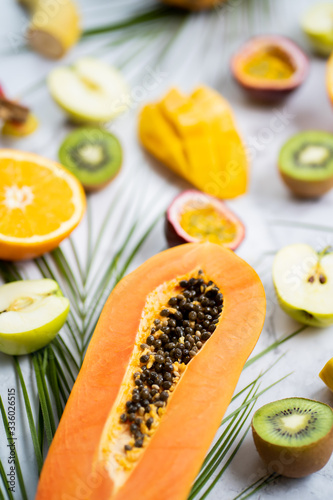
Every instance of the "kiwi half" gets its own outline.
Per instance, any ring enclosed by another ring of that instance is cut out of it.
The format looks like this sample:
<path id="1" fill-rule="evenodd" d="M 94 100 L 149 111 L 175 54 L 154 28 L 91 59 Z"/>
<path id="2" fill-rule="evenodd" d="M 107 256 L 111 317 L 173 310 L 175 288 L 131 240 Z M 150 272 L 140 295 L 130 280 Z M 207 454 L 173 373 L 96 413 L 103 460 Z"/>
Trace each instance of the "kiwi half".
<path id="1" fill-rule="evenodd" d="M 303 398 L 289 398 L 270 403 L 257 410 L 252 420 L 252 429 L 254 441 L 259 454 L 270 470 L 288 477 L 303 477 L 321 469 L 328 462 L 333 450 L 333 411 L 331 407 L 323 403 Z"/>
<path id="2" fill-rule="evenodd" d="M 290 189 L 297 195 L 303 197 L 317 197 L 322 195 L 328 191 L 333 187 L 333 134 L 323 131 L 310 131 L 301 132 L 293 136 L 285 143 L 280 152 L 279 157 L 279 170 L 283 180 Z"/>
<path id="3" fill-rule="evenodd" d="M 68 135 L 63 142 L 59 150 L 59 156 L 60 162 L 78 178 L 87 191 L 92 191 L 100 189 L 110 182 L 120 170 L 122 162 L 122 148 L 117 138 L 112 134 L 105 130 L 95 127 L 87 127 L 77 129 Z"/>

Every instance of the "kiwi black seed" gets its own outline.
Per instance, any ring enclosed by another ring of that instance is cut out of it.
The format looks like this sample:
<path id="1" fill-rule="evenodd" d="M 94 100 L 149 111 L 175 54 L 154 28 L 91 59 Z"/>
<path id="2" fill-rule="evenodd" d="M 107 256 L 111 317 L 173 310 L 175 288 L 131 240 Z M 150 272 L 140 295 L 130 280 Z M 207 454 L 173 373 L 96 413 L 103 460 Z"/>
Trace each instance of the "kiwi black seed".
<path id="1" fill-rule="evenodd" d="M 60 162 L 78 178 L 87 191 L 92 191 L 100 189 L 112 180 L 120 170 L 122 162 L 122 148 L 117 138 L 112 134 L 105 130 L 95 127 L 87 127 L 77 129 L 70 133 L 63 142 L 59 150 L 59 156 Z"/>
<path id="2" fill-rule="evenodd" d="M 279 157 L 279 171 L 285 183 L 297 196 L 304 197 L 317 197 L 323 195 L 333 187 L 333 134 L 323 131 L 315 131 L 311 130 L 301 132 L 293 136 L 285 143 L 280 152 Z"/>
<path id="3" fill-rule="evenodd" d="M 333 411 L 331 407 L 323 403 L 303 398 L 289 398 L 270 403 L 257 410 L 252 420 L 252 429 L 255 445 L 260 455 L 270 470 L 288 477 L 303 477 L 321 469 L 328 462 L 333 450 Z"/>

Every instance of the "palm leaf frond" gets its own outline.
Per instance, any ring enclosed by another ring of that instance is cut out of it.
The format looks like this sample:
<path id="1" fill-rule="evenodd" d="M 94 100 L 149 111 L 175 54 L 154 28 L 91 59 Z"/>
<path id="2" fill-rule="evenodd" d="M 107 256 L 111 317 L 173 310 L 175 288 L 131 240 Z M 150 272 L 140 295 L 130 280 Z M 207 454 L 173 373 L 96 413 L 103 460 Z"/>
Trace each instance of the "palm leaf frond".
<path id="1" fill-rule="evenodd" d="M 0 409 L 7 439 L 8 443 L 13 442 L 13 450 L 12 450 L 14 457 L 15 461 L 16 473 L 21 493 L 23 500 L 28 500 L 26 489 L 23 477 L 20 463 L 16 448 L 16 445 L 11 434 L 5 409 L 1 396 L 0 397 Z M 3 466 L 1 471 L 2 473 Z M 7 481 L 4 483 L 7 484 Z"/>
<path id="2" fill-rule="evenodd" d="M 269 474 L 265 475 L 253 483 L 239 494 L 232 500 L 243 500 L 247 499 L 251 497 L 257 493 L 263 488 L 269 484 L 274 481 L 280 476 L 275 473 L 271 473 L 273 474 Z"/>
<path id="3" fill-rule="evenodd" d="M 43 461 L 42 450 L 40 446 L 40 442 L 38 436 L 32 410 L 30 401 L 25 383 L 20 365 L 16 357 L 14 357 L 14 361 L 16 370 L 20 381 L 20 387 L 22 391 L 23 396 L 25 405 L 26 413 L 28 421 L 35 454 L 37 464 L 39 473 L 40 473 L 43 465 Z"/>

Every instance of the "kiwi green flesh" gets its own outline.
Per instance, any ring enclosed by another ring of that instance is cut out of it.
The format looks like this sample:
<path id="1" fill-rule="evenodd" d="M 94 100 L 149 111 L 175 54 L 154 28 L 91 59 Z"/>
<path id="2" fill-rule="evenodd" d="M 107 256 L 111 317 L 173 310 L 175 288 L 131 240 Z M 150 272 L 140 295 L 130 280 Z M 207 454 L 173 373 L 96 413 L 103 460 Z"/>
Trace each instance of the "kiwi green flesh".
<path id="1" fill-rule="evenodd" d="M 252 424 L 254 429 L 261 439 L 271 444 L 291 448 L 297 448 L 307 446 L 318 441 L 331 432 L 333 425 L 333 412 L 330 407 L 322 403 L 310 400 L 299 398 L 290 398 L 269 403 L 257 410 L 253 418 Z"/>
<path id="2" fill-rule="evenodd" d="M 61 163 L 76 176 L 87 189 L 93 189 L 104 185 L 112 179 L 118 172 L 121 166 L 122 160 L 122 151 L 121 146 L 117 138 L 112 134 L 104 130 L 97 128 L 79 128 L 67 136 L 61 146 L 59 152 L 59 158 Z"/>
<path id="3" fill-rule="evenodd" d="M 333 177 L 333 134 L 322 131 L 305 131 L 295 135 L 285 143 L 280 152 L 279 159 L 279 168 L 281 173 L 296 179 L 306 181 L 319 181 L 328 179 Z"/>

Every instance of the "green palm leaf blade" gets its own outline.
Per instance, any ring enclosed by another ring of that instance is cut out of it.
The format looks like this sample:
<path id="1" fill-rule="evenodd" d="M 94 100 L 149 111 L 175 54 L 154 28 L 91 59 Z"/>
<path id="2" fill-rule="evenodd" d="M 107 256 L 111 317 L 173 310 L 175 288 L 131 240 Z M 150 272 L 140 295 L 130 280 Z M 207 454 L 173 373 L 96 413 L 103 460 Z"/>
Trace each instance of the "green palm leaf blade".
<path id="1" fill-rule="evenodd" d="M 271 473 L 273 474 L 268 474 L 256 481 L 233 499 L 234 500 L 243 500 L 247 499 L 251 497 L 257 493 L 263 488 L 269 484 L 274 481 L 280 476 L 275 473 Z"/>
<path id="2" fill-rule="evenodd" d="M 0 475 L 4 485 L 6 493 L 7 498 L 9 498 L 9 500 L 14 500 L 11 490 L 8 489 L 8 486 L 6 474 L 2 461 L 0 459 Z M 0 498 L 4 500 L 5 500 L 5 496 L 3 492 L 2 493 L 2 488 L 0 488 Z"/>
<path id="3" fill-rule="evenodd" d="M 246 406 L 237 419 L 238 414 L 235 414 L 231 421 L 222 434 L 218 439 L 207 456 L 200 473 L 193 486 L 188 500 L 193 500 L 196 496 L 203 488 L 207 483 L 227 453 L 241 429 L 247 418 L 247 407 Z M 248 400 L 252 392 L 256 392 L 259 388 L 252 387 L 244 399 L 243 404 Z"/>
<path id="4" fill-rule="evenodd" d="M 46 394 L 45 387 L 45 382 L 44 378 L 43 369 L 41 365 L 39 354 L 37 353 L 32 356 L 32 358 L 37 386 L 39 400 L 43 416 L 43 419 L 48 446 L 51 444 L 55 431 L 55 422 L 48 394 Z M 50 409 L 52 413 L 50 415 Z"/>
<path id="5" fill-rule="evenodd" d="M 47 348 L 48 356 L 48 364 L 46 372 L 55 402 L 56 408 L 59 421 L 61 417 L 63 412 L 63 406 L 61 402 L 59 383 L 58 377 L 57 366 L 55 362 L 55 357 L 52 350 Z"/>
<path id="6" fill-rule="evenodd" d="M 16 472 L 23 500 L 28 500 L 28 496 L 27 496 L 25 484 L 23 478 L 22 472 L 19 459 L 16 448 L 16 444 L 14 450 L 15 458 L 15 462 Z M 8 442 L 10 442 L 12 438 L 9 428 L 8 420 L 1 396 L 0 397 L 0 409 L 2 417 L 2 419 L 5 430 L 6 435 Z"/>
<path id="7" fill-rule="evenodd" d="M 16 370 L 20 381 L 20 387 L 22 391 L 23 396 L 25 405 L 26 413 L 28 421 L 35 454 L 37 464 L 39 473 L 40 473 L 43 465 L 43 458 L 37 432 L 30 401 L 28 393 L 21 369 L 18 361 L 16 357 L 14 357 L 14 361 Z"/>

